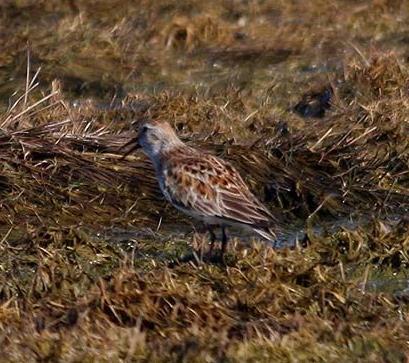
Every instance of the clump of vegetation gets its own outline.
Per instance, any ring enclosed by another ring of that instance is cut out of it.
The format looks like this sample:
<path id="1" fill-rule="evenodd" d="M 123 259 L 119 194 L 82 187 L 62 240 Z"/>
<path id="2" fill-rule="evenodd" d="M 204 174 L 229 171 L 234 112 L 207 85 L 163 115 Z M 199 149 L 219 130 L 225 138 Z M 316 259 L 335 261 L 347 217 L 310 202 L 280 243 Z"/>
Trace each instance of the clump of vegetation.
<path id="1" fill-rule="evenodd" d="M 0 6 L 9 16 L 0 26 L 3 42 L 1 78 L 13 73 L 15 82 L 0 87 L 4 107 L 0 119 L 0 351 L 3 361 L 249 361 L 369 361 L 402 362 L 407 355 L 409 334 L 407 276 L 409 241 L 407 212 L 409 207 L 408 69 L 402 31 L 396 23 L 405 24 L 405 5 L 391 2 L 352 5 L 346 1 L 310 3 L 266 2 L 233 5 L 227 1 L 206 4 L 193 0 L 183 5 L 172 1 L 143 1 L 139 7 L 124 1 L 113 10 L 98 2 L 22 2 L 9 0 Z M 274 249 L 245 235 L 234 239 L 225 264 L 202 260 L 209 243 L 188 218 L 175 212 L 161 197 L 150 163 L 140 152 L 123 159 L 119 149 L 135 134 L 130 122 L 148 117 L 169 120 L 188 143 L 214 152 L 236 165 L 256 194 L 278 216 L 281 247 Z M 297 241 L 288 236 L 301 225 L 303 232 Z M 197 259 L 183 262 L 182 256 L 196 252 Z M 375 38 L 372 49 L 364 43 L 368 37 Z M 334 50 L 335 44 L 344 44 L 343 52 Z M 349 219 L 356 222 L 352 227 L 344 223 Z"/>

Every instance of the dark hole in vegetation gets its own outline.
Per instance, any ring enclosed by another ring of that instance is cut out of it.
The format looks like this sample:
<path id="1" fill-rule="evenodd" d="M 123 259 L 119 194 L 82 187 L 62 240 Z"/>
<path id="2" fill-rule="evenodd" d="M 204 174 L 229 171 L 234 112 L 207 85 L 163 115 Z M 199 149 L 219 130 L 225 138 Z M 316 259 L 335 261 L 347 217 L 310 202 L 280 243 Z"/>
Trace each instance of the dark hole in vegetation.
<path id="1" fill-rule="evenodd" d="M 396 252 L 391 256 L 390 261 L 391 267 L 394 269 L 399 269 L 401 266 L 402 261 L 401 260 L 401 256 L 399 252 Z"/>
<path id="2" fill-rule="evenodd" d="M 72 326 L 76 324 L 78 320 L 79 315 L 77 310 L 76 308 L 72 308 L 70 309 L 69 309 L 66 315 L 66 322 L 68 326 Z"/>
<path id="3" fill-rule="evenodd" d="M 246 302 L 239 300 L 238 302 L 237 300 L 236 308 L 241 314 L 242 319 L 247 320 L 251 315 L 256 313 L 256 312 L 255 308 L 251 306 Z"/>
<path id="4" fill-rule="evenodd" d="M 45 329 L 45 321 L 44 317 L 40 316 L 38 316 L 34 318 L 34 325 L 37 332 L 39 333 Z"/>
<path id="5" fill-rule="evenodd" d="M 269 202 L 271 202 L 275 200 L 277 196 L 277 191 L 276 187 L 270 184 L 264 186 L 264 201 L 268 203 Z"/>
<path id="6" fill-rule="evenodd" d="M 311 241 L 308 235 L 309 234 L 304 234 L 303 238 L 300 241 L 300 246 L 303 248 L 305 248 L 311 245 Z"/>
<path id="7" fill-rule="evenodd" d="M 380 133 L 376 138 L 376 141 L 380 142 L 384 142 L 388 140 L 389 138 L 389 133 L 388 135 L 385 131 L 384 133 Z"/>
<path id="8" fill-rule="evenodd" d="M 283 151 L 278 148 L 272 148 L 269 152 L 271 155 L 280 159 L 284 157 L 285 156 L 283 152 Z"/>
<path id="9" fill-rule="evenodd" d="M 377 265 L 378 265 L 380 260 L 379 256 L 375 256 L 377 257 L 374 257 L 371 261 L 372 264 Z"/>
<path id="10" fill-rule="evenodd" d="M 229 21 L 235 22 L 239 20 L 243 15 L 243 13 L 242 12 L 238 10 L 233 8 L 233 6 L 231 6 L 227 11 L 222 14 L 223 18 Z"/>
<path id="11" fill-rule="evenodd" d="M 0 175 L 0 194 L 6 193 L 11 191 L 11 187 L 8 181 L 7 177 Z"/>
<path id="12" fill-rule="evenodd" d="M 190 338 L 185 341 L 185 342 L 181 344 L 177 344 L 172 347 L 171 352 L 177 354 L 177 357 L 176 361 L 179 362 L 187 362 L 189 358 L 192 354 L 198 350 L 199 346 L 199 345 L 196 339 L 192 338 Z"/>
<path id="13" fill-rule="evenodd" d="M 184 129 L 185 124 L 183 122 L 179 122 L 174 126 L 176 126 L 176 130 L 180 132 L 181 131 Z"/>
<path id="14" fill-rule="evenodd" d="M 409 229 L 409 216 L 404 216 L 399 222 L 397 226 L 396 227 L 396 233 L 401 234 L 408 233 Z"/>
<path id="15" fill-rule="evenodd" d="M 305 287 L 310 287 L 312 283 L 312 280 L 309 272 L 307 272 L 296 276 L 295 281 L 296 284 Z"/>
<path id="16" fill-rule="evenodd" d="M 281 120 L 276 124 L 275 128 L 278 134 L 282 136 L 287 136 L 289 133 L 288 123 L 285 121 Z"/>
<path id="17" fill-rule="evenodd" d="M 182 44 L 186 42 L 187 38 L 187 30 L 185 29 L 179 29 L 175 32 L 174 37 L 174 39 L 177 44 Z"/>
<path id="18" fill-rule="evenodd" d="M 106 314 L 111 322 L 117 325 L 121 326 L 132 327 L 136 325 L 137 321 L 137 319 L 129 314 L 124 310 L 123 309 L 115 308 L 109 307 L 111 306 L 104 305 L 103 310 Z"/>
<path id="19" fill-rule="evenodd" d="M 235 32 L 234 35 L 234 39 L 240 41 L 245 40 L 247 36 L 246 35 L 244 32 Z"/>
<path id="20" fill-rule="evenodd" d="M 225 293 L 229 290 L 228 289 L 223 283 L 219 281 L 215 281 L 212 286 L 213 290 L 219 293 Z"/>
<path id="21" fill-rule="evenodd" d="M 340 253 L 345 254 L 347 253 L 348 249 L 348 245 L 347 241 L 341 239 L 341 240 L 338 241 L 338 249 Z"/>
<path id="22" fill-rule="evenodd" d="M 257 130 L 257 126 L 255 122 L 253 122 L 248 125 L 248 130 L 252 132 L 255 132 Z"/>
<path id="23" fill-rule="evenodd" d="M 308 213 L 312 213 L 317 208 L 319 203 L 317 202 L 316 197 L 311 193 L 307 192 L 304 198 L 305 198 L 305 201 L 306 209 Z"/>
<path id="24" fill-rule="evenodd" d="M 51 159 L 58 156 L 58 153 L 50 151 L 49 152 L 43 151 L 40 152 L 32 151 L 29 156 L 32 161 L 40 161 L 48 159 Z"/>

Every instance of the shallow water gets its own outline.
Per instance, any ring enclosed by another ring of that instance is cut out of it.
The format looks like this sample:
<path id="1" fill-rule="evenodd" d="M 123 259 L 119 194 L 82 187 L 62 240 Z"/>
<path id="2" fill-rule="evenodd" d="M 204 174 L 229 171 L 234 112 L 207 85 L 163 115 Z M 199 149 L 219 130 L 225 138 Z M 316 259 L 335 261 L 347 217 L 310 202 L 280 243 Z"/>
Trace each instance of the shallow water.
<path id="1" fill-rule="evenodd" d="M 172 240 L 171 244 L 177 244 L 183 241 L 182 251 L 172 255 L 171 259 L 177 259 L 188 253 L 193 248 L 191 244 L 193 238 L 194 226 L 188 223 L 167 225 L 165 222 L 159 229 L 142 228 L 137 229 L 109 228 L 97 234 L 98 238 L 103 238 L 113 244 L 118 245 L 133 256 L 137 260 L 149 258 L 154 258 L 158 261 L 168 261 L 169 257 L 166 252 L 161 252 L 155 249 L 153 254 L 139 254 L 134 252 L 139 240 L 155 244 L 164 244 Z M 332 235 L 340 231 L 352 231 L 366 227 L 371 220 L 371 216 L 349 216 L 320 222 L 307 229 L 302 221 L 289 225 L 280 232 L 274 244 L 274 248 L 293 248 L 297 246 L 304 247 L 307 233 L 316 237 Z M 395 278 L 388 272 L 376 269 L 376 277 L 358 285 L 357 288 L 364 293 L 385 293 L 399 299 L 409 299 L 409 280 L 401 278 L 401 274 Z M 229 238 L 238 240 L 242 244 L 250 246 L 254 239 L 259 239 L 257 235 L 245 230 L 234 228 L 228 228 Z M 377 217 L 377 221 L 382 222 L 387 229 L 392 229 L 403 217 L 395 213 L 381 218 Z M 355 276 L 357 266 L 345 264 L 345 271 L 350 270 Z M 195 231 L 200 234 L 204 231 Z"/>
<path id="2" fill-rule="evenodd" d="M 287 225 L 278 232 L 276 241 L 267 243 L 271 244 L 276 248 L 292 248 L 298 245 L 302 244 L 308 233 L 318 237 L 333 234 L 343 230 L 356 230 L 361 227 L 365 227 L 372 218 L 368 215 L 352 216 L 346 217 L 334 218 L 320 221 L 319 224 L 313 224 L 307 229 L 303 221 L 297 221 Z M 160 241 L 168 240 L 174 238 L 179 238 L 184 240 L 191 239 L 192 233 L 207 233 L 202 230 L 195 230 L 194 224 L 169 224 L 163 223 L 160 227 L 155 230 L 150 228 L 135 229 L 109 228 L 98 234 L 98 237 L 104 237 L 112 243 L 128 244 L 132 240 L 153 238 Z M 246 229 L 241 229 L 234 227 L 228 227 L 228 234 L 230 239 L 238 239 L 241 243 L 248 244 L 255 239 L 260 239 L 259 235 Z M 384 223 L 389 228 L 393 227 L 403 217 L 398 214 L 393 214 L 386 216 L 377 218 L 377 220 Z M 221 232 L 216 228 L 216 236 Z"/>
<path id="3" fill-rule="evenodd" d="M 206 94 L 225 92 L 230 89 L 241 90 L 248 92 L 263 92 L 274 84 L 290 78 L 295 78 L 301 81 L 313 75 L 325 75 L 340 69 L 341 64 L 334 61 L 319 63 L 300 62 L 299 58 L 290 54 L 283 56 L 279 54 L 250 54 L 245 57 L 238 52 L 232 52 L 220 50 L 215 52 L 209 51 L 202 51 L 195 55 L 186 55 L 175 52 L 169 52 L 166 56 L 160 71 L 147 64 L 144 68 L 142 77 L 137 80 L 131 78 L 118 82 L 103 76 L 105 73 L 112 74 L 117 73 L 117 63 L 103 63 L 106 68 L 98 70 L 99 66 L 95 59 L 81 60 L 90 64 L 94 63 L 96 73 L 101 72 L 102 79 L 90 74 L 85 67 L 78 74 L 75 58 L 70 66 L 63 69 L 47 66 L 39 75 L 40 82 L 39 89 L 48 89 L 47 82 L 51 82 L 55 78 L 60 79 L 64 86 L 64 94 L 75 104 L 81 104 L 86 99 L 92 99 L 100 108 L 115 109 L 115 105 L 110 104 L 111 99 L 121 100 L 129 94 L 156 94 L 163 91 L 177 91 Z M 4 111 L 13 101 L 13 93 L 18 90 L 24 90 L 26 75 L 26 56 L 23 52 L 18 57 L 18 66 L 13 63 L 0 69 L 0 110 Z M 31 66 L 31 76 L 40 67 L 45 67 L 41 63 Z M 285 70 L 292 68 L 291 75 Z M 75 73 L 75 78 L 70 74 Z"/>
<path id="4" fill-rule="evenodd" d="M 363 292 L 367 291 L 368 292 L 380 293 L 381 292 L 393 295 L 400 298 L 409 298 L 409 279 L 400 279 L 384 278 L 386 279 L 378 278 L 380 279 L 375 279 L 367 281 L 366 283 L 362 283 L 359 287 Z"/>

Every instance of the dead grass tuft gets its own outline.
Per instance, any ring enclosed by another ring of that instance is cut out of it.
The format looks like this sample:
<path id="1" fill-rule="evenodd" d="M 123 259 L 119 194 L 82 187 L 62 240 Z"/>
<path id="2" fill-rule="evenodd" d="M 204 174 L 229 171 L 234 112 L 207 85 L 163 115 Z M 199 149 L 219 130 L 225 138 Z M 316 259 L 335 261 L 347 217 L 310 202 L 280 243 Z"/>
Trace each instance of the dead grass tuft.
<path id="1" fill-rule="evenodd" d="M 3 361 L 176 361 L 283 362 L 306 361 L 403 361 L 408 353 L 407 267 L 409 245 L 407 212 L 409 207 L 408 70 L 404 49 L 406 12 L 399 2 L 350 3 L 345 1 L 300 3 L 291 2 L 200 3 L 193 0 L 183 5 L 170 1 L 144 1 L 137 7 L 131 2 L 116 2 L 115 11 L 100 2 L 7 2 L 0 6 L 9 15 L 0 28 L 4 41 L 1 58 L 8 73 L 14 73 L 16 90 L 0 85 L 0 94 L 12 98 L 0 115 L 0 350 Z M 280 219 L 281 240 L 288 242 L 302 228 L 295 243 L 274 250 L 258 241 L 233 239 L 226 263 L 180 259 L 196 249 L 198 257 L 208 240 L 191 233 L 200 227 L 176 212 L 162 199 L 150 164 L 140 152 L 123 159 L 119 148 L 135 135 L 131 123 L 147 117 L 169 120 L 184 140 L 233 162 L 254 191 Z M 312 107 L 324 95 L 325 111 L 319 118 L 296 110 L 298 105 Z M 28 58 L 26 50 L 28 35 L 31 45 Z M 368 38 L 375 39 L 370 47 L 364 44 Z"/>

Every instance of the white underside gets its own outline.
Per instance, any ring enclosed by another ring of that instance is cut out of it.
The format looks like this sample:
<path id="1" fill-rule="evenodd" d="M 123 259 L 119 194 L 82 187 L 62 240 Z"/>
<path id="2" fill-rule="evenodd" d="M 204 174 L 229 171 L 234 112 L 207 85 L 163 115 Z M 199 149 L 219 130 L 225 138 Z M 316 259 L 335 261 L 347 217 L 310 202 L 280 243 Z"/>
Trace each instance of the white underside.
<path id="1" fill-rule="evenodd" d="M 214 216 L 204 216 L 198 213 L 193 212 L 190 210 L 177 206 L 175 206 L 177 209 L 194 218 L 201 221 L 207 225 L 212 226 L 231 226 L 236 227 L 243 228 L 251 232 L 255 232 L 267 240 L 274 242 L 276 237 L 271 233 L 267 231 L 260 229 L 253 228 L 249 225 L 238 222 L 233 222 L 229 220 L 222 218 Z"/>

